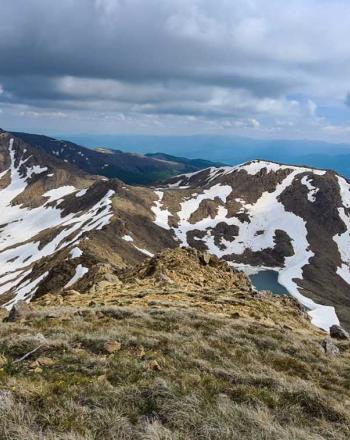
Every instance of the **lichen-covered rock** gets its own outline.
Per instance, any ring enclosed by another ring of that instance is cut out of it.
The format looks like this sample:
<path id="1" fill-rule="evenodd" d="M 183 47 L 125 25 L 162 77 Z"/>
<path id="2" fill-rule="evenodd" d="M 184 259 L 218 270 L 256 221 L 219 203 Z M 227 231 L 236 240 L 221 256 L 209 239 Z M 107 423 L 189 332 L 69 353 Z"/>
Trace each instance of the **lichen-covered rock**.
<path id="1" fill-rule="evenodd" d="M 333 342 L 330 338 L 325 338 L 322 343 L 322 346 L 326 354 L 330 355 L 331 356 L 338 356 L 340 353 L 339 349 Z"/>

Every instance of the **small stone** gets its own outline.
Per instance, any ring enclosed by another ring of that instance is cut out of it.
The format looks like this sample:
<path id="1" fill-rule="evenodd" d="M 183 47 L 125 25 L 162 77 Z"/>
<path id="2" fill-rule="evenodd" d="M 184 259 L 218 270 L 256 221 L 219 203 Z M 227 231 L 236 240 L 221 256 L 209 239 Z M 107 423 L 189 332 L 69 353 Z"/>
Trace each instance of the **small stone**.
<path id="1" fill-rule="evenodd" d="M 330 355 L 331 356 L 338 356 L 340 353 L 339 348 L 334 344 L 330 338 L 325 338 L 322 343 L 322 346 L 326 354 Z"/>
<path id="2" fill-rule="evenodd" d="M 47 367 L 52 366 L 55 364 L 55 360 L 51 358 L 47 357 L 39 357 L 36 361 L 39 366 L 43 366 Z"/>
<path id="3" fill-rule="evenodd" d="M 34 369 L 38 367 L 39 367 L 39 365 L 37 361 L 33 361 L 29 364 L 29 368 L 32 369 Z"/>
<path id="4" fill-rule="evenodd" d="M 348 332 L 344 330 L 341 326 L 337 325 L 332 325 L 330 328 L 330 336 L 337 339 L 344 340 L 349 339 L 350 337 Z"/>
<path id="5" fill-rule="evenodd" d="M 55 364 L 55 362 L 53 359 L 46 357 L 39 357 L 39 358 L 29 364 L 29 368 L 33 369 L 34 370 L 43 366 L 47 367 L 51 366 Z"/>
<path id="6" fill-rule="evenodd" d="M 104 350 L 110 354 L 114 353 L 121 350 L 121 343 L 117 341 L 109 341 L 104 344 Z"/>
<path id="7" fill-rule="evenodd" d="M 161 370 L 161 366 L 159 364 L 156 360 L 152 360 L 149 364 L 149 368 L 155 371 L 159 371 Z"/>

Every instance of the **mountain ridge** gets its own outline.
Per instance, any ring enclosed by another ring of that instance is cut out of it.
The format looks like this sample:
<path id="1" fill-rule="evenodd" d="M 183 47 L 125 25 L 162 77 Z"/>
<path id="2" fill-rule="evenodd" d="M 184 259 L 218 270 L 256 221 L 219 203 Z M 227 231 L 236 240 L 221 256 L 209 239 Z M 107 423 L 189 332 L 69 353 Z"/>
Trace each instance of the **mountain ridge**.
<path id="1" fill-rule="evenodd" d="M 73 165 L 79 168 L 84 172 L 91 174 L 102 175 L 108 178 L 118 178 L 130 184 L 152 184 L 180 173 L 196 171 L 215 164 L 208 161 L 192 160 L 171 156 L 172 161 L 159 158 L 152 155 L 144 155 L 137 153 L 128 153 L 117 150 L 113 150 L 101 147 L 92 149 L 79 145 L 69 141 L 54 139 L 47 136 L 18 132 L 11 133 L 28 143 L 33 147 Z"/>
<path id="2" fill-rule="evenodd" d="M 338 323 L 337 314 L 344 326 L 349 327 L 349 258 L 346 246 L 349 240 L 349 182 L 332 172 L 261 161 L 250 162 L 236 167 L 211 168 L 170 179 L 160 187 L 139 187 L 127 185 L 117 179 L 111 180 L 86 174 L 67 163 L 46 155 L 9 134 L 2 131 L 0 138 L 0 178 L 1 197 L 11 218 L 4 217 L 0 238 L 11 245 L 0 249 L 4 271 L 0 280 L 1 303 L 8 305 L 19 299 L 28 299 L 69 288 L 88 291 L 93 287 L 89 280 L 97 270 L 104 282 L 104 272 L 116 273 L 120 268 L 137 263 L 166 249 L 187 246 L 211 253 L 240 269 L 260 271 L 270 269 L 278 272 L 281 284 L 310 309 L 310 315 L 316 324 L 328 331 L 330 325 Z M 16 192 L 12 191 L 12 179 L 16 184 Z"/>

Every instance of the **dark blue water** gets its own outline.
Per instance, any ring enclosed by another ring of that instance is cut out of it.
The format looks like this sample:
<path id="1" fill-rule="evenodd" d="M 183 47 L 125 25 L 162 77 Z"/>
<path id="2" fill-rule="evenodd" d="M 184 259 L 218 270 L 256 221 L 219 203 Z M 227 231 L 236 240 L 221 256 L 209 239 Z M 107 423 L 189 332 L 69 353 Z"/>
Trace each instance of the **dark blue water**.
<path id="1" fill-rule="evenodd" d="M 275 294 L 289 294 L 288 290 L 278 282 L 278 272 L 271 270 L 265 270 L 253 275 L 249 276 L 254 287 L 259 291 L 268 290 Z"/>

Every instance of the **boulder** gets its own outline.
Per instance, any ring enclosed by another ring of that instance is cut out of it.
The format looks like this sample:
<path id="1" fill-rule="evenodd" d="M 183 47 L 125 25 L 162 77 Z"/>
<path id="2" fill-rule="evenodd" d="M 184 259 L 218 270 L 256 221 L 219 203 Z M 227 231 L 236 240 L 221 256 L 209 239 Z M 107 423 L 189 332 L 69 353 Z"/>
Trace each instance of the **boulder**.
<path id="1" fill-rule="evenodd" d="M 341 326 L 336 325 L 332 325 L 330 328 L 330 335 L 333 339 L 334 338 L 342 340 L 349 339 L 350 337 L 348 332 L 344 330 Z"/>
<path id="2" fill-rule="evenodd" d="M 338 356 L 340 353 L 339 349 L 333 342 L 330 338 L 325 338 L 322 343 L 322 348 L 323 348 L 325 353 L 331 356 Z"/>
<path id="3" fill-rule="evenodd" d="M 32 312 L 32 308 L 29 304 L 22 300 L 21 300 L 14 304 L 13 306 L 9 313 L 9 314 L 4 320 L 4 322 L 15 322 L 24 319 Z"/>

